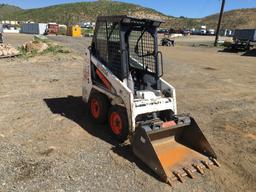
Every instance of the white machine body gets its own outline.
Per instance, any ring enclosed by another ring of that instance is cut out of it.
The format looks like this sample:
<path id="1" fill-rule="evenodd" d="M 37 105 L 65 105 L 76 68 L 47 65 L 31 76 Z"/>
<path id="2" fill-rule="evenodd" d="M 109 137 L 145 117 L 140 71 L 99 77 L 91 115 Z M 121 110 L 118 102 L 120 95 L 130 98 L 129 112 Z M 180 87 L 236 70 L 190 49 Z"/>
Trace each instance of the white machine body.
<path id="1" fill-rule="evenodd" d="M 136 128 L 136 118 L 138 115 L 169 110 L 173 111 L 174 114 L 177 114 L 176 99 L 176 95 L 175 90 L 173 86 L 169 84 L 161 78 L 159 79 L 158 83 L 160 84 L 161 90 L 147 90 L 137 91 L 135 95 L 132 90 L 128 87 L 127 83 L 128 79 L 124 80 L 124 82 L 120 81 L 114 74 L 92 55 L 90 55 L 90 51 L 87 49 L 87 54 L 88 58 L 91 63 L 85 63 L 84 67 L 84 71 L 82 87 L 82 94 L 84 102 L 88 102 L 92 88 L 102 93 L 107 96 L 110 100 L 112 105 L 119 105 L 124 107 L 127 111 L 128 119 L 131 130 L 129 131 L 134 132 Z M 97 68 L 105 77 L 108 80 L 112 87 L 111 91 L 102 86 L 92 84 L 91 75 L 91 64 L 96 66 Z M 161 92 L 167 88 L 171 93 L 171 97 L 165 97 Z"/>

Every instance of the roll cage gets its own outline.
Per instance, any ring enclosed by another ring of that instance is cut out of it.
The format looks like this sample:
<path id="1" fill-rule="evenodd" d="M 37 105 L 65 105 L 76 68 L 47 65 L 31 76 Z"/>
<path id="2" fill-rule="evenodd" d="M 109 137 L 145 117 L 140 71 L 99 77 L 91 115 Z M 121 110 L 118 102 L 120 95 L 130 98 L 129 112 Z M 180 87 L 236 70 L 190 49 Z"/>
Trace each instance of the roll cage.
<path id="1" fill-rule="evenodd" d="M 162 77 L 162 54 L 158 50 L 157 29 L 162 22 L 162 21 L 153 20 L 147 19 L 139 19 L 122 15 L 118 16 L 101 16 L 97 18 L 97 23 L 91 47 L 91 54 L 101 61 L 114 75 L 118 77 L 121 81 L 128 77 L 130 71 L 134 69 L 139 70 L 152 75 L 156 78 Z"/>

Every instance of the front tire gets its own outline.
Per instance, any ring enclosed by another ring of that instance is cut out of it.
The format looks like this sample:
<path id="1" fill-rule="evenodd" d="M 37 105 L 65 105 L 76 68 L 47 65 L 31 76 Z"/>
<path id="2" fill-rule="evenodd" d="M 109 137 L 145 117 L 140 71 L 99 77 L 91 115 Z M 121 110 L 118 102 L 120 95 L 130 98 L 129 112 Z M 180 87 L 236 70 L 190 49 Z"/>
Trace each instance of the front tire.
<path id="1" fill-rule="evenodd" d="M 108 116 L 109 126 L 111 131 L 113 135 L 118 141 L 123 142 L 126 140 L 127 140 L 129 132 L 129 125 L 127 115 L 125 108 L 118 106 L 115 105 L 110 108 Z"/>

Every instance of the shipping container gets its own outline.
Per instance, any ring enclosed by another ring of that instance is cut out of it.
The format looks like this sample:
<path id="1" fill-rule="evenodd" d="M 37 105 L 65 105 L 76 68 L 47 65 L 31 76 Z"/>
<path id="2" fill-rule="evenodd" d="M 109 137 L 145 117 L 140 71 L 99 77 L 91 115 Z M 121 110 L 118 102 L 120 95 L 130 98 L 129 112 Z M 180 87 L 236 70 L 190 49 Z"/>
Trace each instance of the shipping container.
<path id="1" fill-rule="evenodd" d="M 27 24 L 23 24 L 21 28 L 21 33 L 34 34 L 41 34 L 41 35 L 45 34 L 47 28 L 47 24 L 45 23 L 25 23 Z"/>
<path id="2" fill-rule="evenodd" d="M 57 35 L 59 32 L 59 25 L 57 24 L 49 23 L 46 30 L 46 34 L 49 35 Z"/>
<path id="3" fill-rule="evenodd" d="M 256 42 L 256 29 L 238 29 L 240 30 L 235 30 L 234 37 L 234 39 L 237 39 L 241 41 L 247 41 Z"/>
<path id="4" fill-rule="evenodd" d="M 69 26 L 67 30 L 67 34 L 68 36 L 77 37 L 81 37 L 81 27 L 78 25 L 74 25 L 76 26 Z"/>

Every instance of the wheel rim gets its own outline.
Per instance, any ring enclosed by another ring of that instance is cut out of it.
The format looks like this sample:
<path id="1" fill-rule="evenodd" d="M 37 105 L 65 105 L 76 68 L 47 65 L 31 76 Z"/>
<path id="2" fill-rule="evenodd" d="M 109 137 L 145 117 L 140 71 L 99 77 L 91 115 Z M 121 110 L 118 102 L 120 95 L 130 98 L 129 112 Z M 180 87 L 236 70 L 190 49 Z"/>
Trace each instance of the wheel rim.
<path id="1" fill-rule="evenodd" d="M 91 107 L 90 105 L 91 111 L 92 116 L 96 119 L 99 117 L 100 113 L 100 106 L 98 101 L 94 98 L 91 100 Z"/>
<path id="2" fill-rule="evenodd" d="M 121 117 L 120 116 L 117 112 L 112 112 L 110 118 L 110 125 L 112 130 L 114 134 L 119 135 L 121 133 L 122 129 L 123 126 Z"/>

